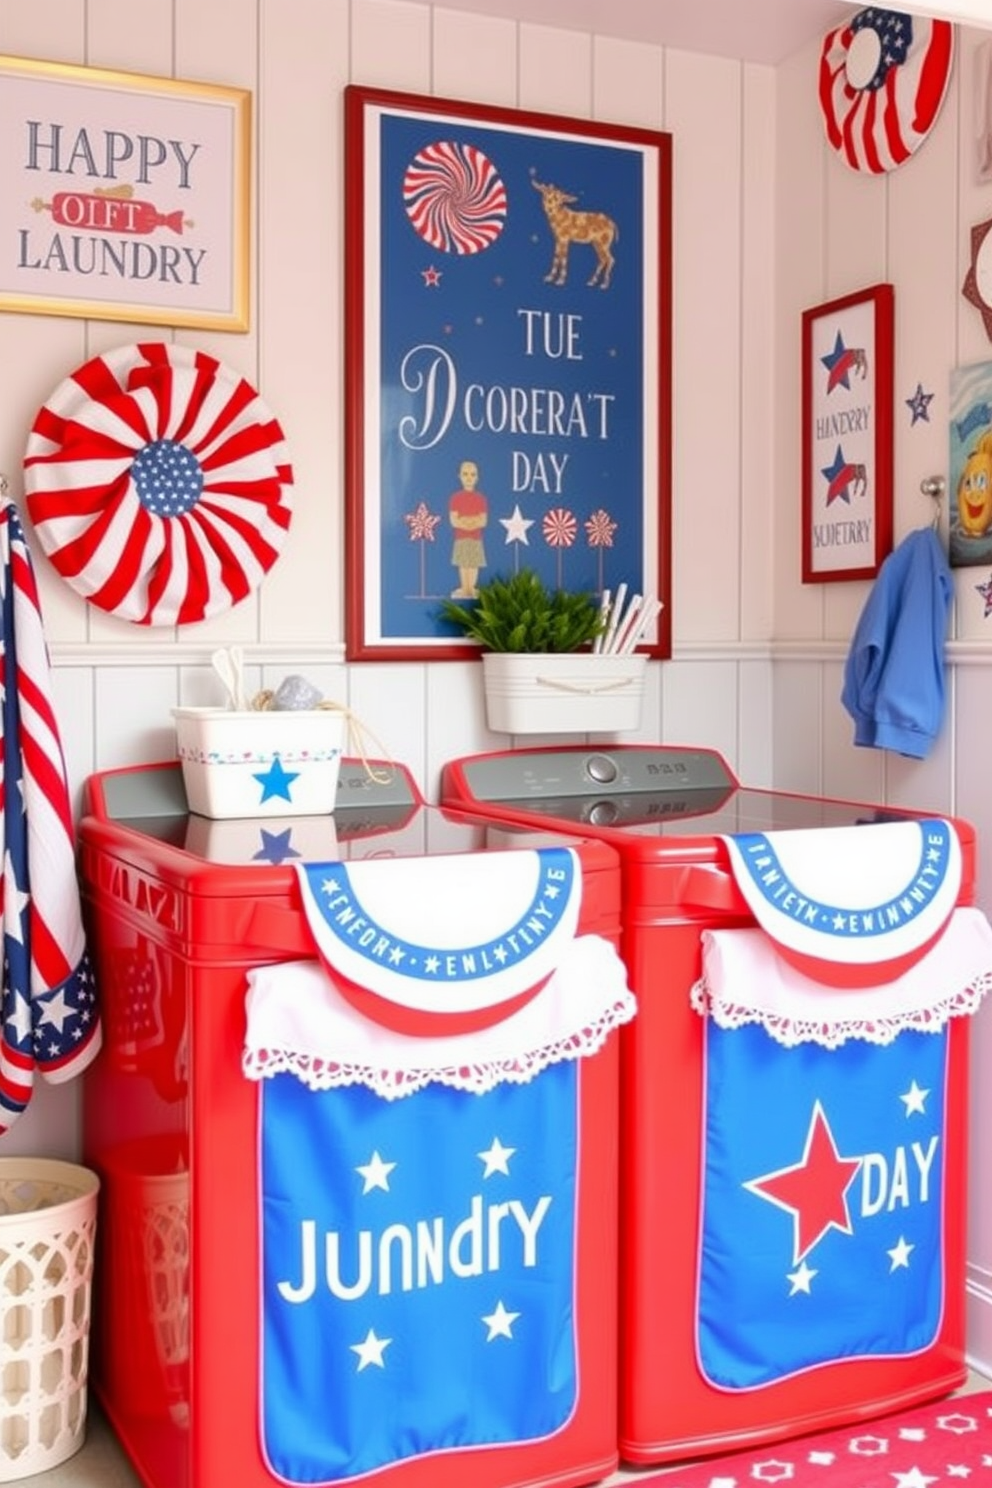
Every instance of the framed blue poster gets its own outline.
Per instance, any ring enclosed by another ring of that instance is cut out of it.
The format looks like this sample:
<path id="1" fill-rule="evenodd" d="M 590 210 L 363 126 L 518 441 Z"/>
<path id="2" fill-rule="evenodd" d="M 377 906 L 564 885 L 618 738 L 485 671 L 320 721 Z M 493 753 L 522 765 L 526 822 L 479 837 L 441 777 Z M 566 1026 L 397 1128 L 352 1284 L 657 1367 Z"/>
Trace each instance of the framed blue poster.
<path id="1" fill-rule="evenodd" d="M 557 589 L 656 595 L 663 608 L 640 649 L 660 658 L 671 652 L 671 138 L 668 134 L 352 86 L 345 90 L 346 192 L 346 643 L 349 660 L 450 659 L 477 653 L 441 612 L 445 597 L 472 602 L 478 582 L 528 567 Z"/>

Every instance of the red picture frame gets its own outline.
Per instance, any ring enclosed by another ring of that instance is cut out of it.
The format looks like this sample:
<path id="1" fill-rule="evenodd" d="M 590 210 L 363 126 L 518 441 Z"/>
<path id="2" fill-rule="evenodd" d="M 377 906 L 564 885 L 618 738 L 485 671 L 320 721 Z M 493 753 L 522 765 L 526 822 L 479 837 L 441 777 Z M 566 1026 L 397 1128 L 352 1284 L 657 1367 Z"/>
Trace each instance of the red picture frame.
<path id="1" fill-rule="evenodd" d="M 803 584 L 873 579 L 893 545 L 893 380 L 894 292 L 892 284 L 881 283 L 805 310 L 802 314 L 802 580 Z"/>
<path id="2" fill-rule="evenodd" d="M 672 273 L 672 142 L 669 133 L 352 85 L 345 89 L 345 642 L 349 661 L 444 660 L 474 658 L 479 649 L 441 614 L 444 598 L 473 598 L 471 585 L 528 566 L 553 587 L 604 595 L 625 582 L 627 593 L 658 598 L 663 606 L 638 649 L 660 659 L 671 655 Z M 480 558 L 458 564 L 453 529 L 468 498 L 457 490 L 466 466 L 472 474 L 471 500 L 485 510 Z M 564 244 L 546 203 L 548 186 L 568 214 L 604 224 L 607 265 L 591 234 Z M 457 212 L 462 192 L 444 189 L 463 170 L 474 191 L 481 181 L 490 198 L 463 225 Z"/>

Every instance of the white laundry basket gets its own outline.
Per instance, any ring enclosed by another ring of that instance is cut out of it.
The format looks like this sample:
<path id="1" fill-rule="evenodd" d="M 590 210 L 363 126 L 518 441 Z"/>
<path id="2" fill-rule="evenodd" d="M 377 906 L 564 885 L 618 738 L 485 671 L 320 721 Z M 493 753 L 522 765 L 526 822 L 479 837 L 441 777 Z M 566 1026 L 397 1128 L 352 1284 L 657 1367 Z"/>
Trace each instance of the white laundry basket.
<path id="1" fill-rule="evenodd" d="M 0 1482 L 10 1482 L 49 1469 L 66 1460 L 81 1447 L 85 1436 L 91 1296 L 99 1178 L 84 1167 L 53 1159 L 0 1158 Z"/>

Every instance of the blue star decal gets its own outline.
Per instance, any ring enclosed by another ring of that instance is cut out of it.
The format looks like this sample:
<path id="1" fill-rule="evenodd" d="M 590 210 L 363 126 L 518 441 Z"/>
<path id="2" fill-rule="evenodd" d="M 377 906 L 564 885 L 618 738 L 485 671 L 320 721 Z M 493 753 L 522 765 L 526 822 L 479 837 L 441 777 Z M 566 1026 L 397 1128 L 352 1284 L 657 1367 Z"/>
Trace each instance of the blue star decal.
<path id="1" fill-rule="evenodd" d="M 279 797 L 290 802 L 291 798 L 289 786 L 298 778 L 298 772 L 286 772 L 277 755 L 273 760 L 267 772 L 254 774 L 254 778 L 263 786 L 260 804 L 271 798 Z"/>
<path id="2" fill-rule="evenodd" d="M 265 861 L 277 866 L 290 858 L 298 858 L 302 855 L 291 846 L 292 827 L 278 833 L 270 832 L 262 828 L 260 832 L 262 847 L 253 856 L 253 861 Z"/>
<path id="3" fill-rule="evenodd" d="M 984 584 L 975 585 L 976 590 L 983 599 L 985 607 L 983 617 L 987 619 L 992 612 L 992 573 L 989 578 Z"/>
<path id="4" fill-rule="evenodd" d="M 905 400 L 907 406 L 911 409 L 912 415 L 911 426 L 920 420 L 929 422 L 929 405 L 934 397 L 934 393 L 925 393 L 920 382 L 918 383 L 916 391 L 910 399 Z"/>

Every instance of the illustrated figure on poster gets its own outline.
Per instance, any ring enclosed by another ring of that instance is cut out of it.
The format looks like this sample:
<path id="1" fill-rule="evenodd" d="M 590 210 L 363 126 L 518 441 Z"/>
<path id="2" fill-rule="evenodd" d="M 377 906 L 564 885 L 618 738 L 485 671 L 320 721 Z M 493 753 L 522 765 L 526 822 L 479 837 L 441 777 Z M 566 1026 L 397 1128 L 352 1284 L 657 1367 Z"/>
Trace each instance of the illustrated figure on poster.
<path id="1" fill-rule="evenodd" d="M 570 205 L 579 199 L 555 185 L 540 183 L 534 178 L 531 183 L 541 194 L 543 207 L 554 239 L 554 249 L 551 267 L 544 281 L 557 285 L 564 285 L 567 277 L 569 250 L 572 243 L 589 244 L 596 254 L 597 264 L 586 285 L 608 289 L 615 261 L 611 247 L 619 237 L 619 228 L 612 218 L 600 211 L 574 211 Z"/>
<path id="2" fill-rule="evenodd" d="M 448 509 L 454 536 L 451 560 L 458 572 L 459 584 L 451 593 L 451 598 L 478 598 L 477 582 L 480 570 L 487 565 L 482 533 L 488 524 L 488 500 L 477 488 L 480 470 L 474 461 L 464 460 L 459 469 L 461 488 L 450 497 Z"/>

